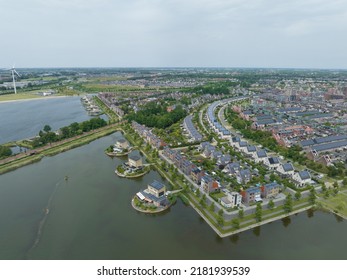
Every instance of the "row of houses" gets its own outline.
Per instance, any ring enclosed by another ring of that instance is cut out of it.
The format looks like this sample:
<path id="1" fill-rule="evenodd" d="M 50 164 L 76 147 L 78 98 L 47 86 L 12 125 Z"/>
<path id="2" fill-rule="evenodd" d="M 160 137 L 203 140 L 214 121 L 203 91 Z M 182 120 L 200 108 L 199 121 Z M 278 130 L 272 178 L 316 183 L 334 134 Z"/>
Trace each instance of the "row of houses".
<path id="1" fill-rule="evenodd" d="M 217 107 L 222 104 L 221 101 L 215 101 L 208 107 L 207 112 L 207 119 L 211 128 L 222 138 L 224 139 L 228 139 L 229 138 L 231 134 L 229 130 L 224 127 L 217 119 L 214 115 L 214 112 Z"/>
<path id="2" fill-rule="evenodd" d="M 187 118 L 186 116 L 183 123 L 184 127 L 190 136 L 193 140 L 193 141 L 198 142 L 202 140 L 203 138 L 203 137 L 197 130 L 193 124 L 192 119 L 192 115 L 188 115 Z"/>
<path id="3" fill-rule="evenodd" d="M 241 152 L 246 156 L 250 157 L 257 163 L 263 164 L 265 166 L 270 170 L 272 170 L 278 173 L 283 176 L 291 178 L 298 186 L 303 186 L 312 183 L 311 177 L 308 171 L 304 170 L 302 171 L 296 172 L 293 166 L 290 162 L 282 163 L 278 157 L 268 156 L 266 150 L 262 149 L 259 149 L 253 145 L 250 145 L 247 141 L 243 140 L 239 137 L 232 137 L 230 140 L 230 145 L 237 150 Z"/>
<path id="4" fill-rule="evenodd" d="M 193 182 L 200 186 L 201 190 L 207 193 L 215 192 L 221 188 L 220 182 L 209 175 L 201 168 L 197 166 L 178 151 L 165 147 L 163 150 L 163 155 L 172 161 L 175 166 L 183 172 L 183 173 L 191 178 Z"/>
<path id="5" fill-rule="evenodd" d="M 134 121 L 132 121 L 132 128 L 143 138 L 145 142 L 149 143 L 153 148 L 158 149 L 159 149 L 164 147 L 168 145 L 161 139 L 153 133 L 152 132 L 149 128 Z"/>

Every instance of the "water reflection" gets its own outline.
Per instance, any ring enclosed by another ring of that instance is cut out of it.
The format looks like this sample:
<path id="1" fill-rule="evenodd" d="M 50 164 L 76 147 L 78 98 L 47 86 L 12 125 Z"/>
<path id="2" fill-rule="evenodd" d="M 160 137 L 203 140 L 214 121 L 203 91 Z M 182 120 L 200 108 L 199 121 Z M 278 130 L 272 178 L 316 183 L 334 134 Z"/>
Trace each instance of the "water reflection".
<path id="1" fill-rule="evenodd" d="M 344 219 L 340 216 L 336 214 L 334 214 L 334 216 L 336 220 L 336 221 L 340 223 L 344 221 Z"/>
<path id="2" fill-rule="evenodd" d="M 239 240 L 239 234 L 235 234 L 231 236 L 230 235 L 229 240 L 232 242 L 230 243 L 237 244 Z"/>
<path id="3" fill-rule="evenodd" d="M 282 223 L 285 228 L 287 228 L 291 222 L 291 218 L 290 217 L 286 217 L 282 219 L 281 218 Z"/>
<path id="4" fill-rule="evenodd" d="M 309 209 L 305 212 L 307 213 L 307 217 L 310 218 L 314 217 L 314 210 L 313 209 Z"/>
<path id="5" fill-rule="evenodd" d="M 222 238 L 218 235 L 216 233 L 215 239 L 216 243 L 223 243 L 223 238 Z"/>
<path id="6" fill-rule="evenodd" d="M 259 237 L 261 232 L 261 227 L 259 226 L 257 227 L 255 227 L 252 231 L 256 237 Z"/>

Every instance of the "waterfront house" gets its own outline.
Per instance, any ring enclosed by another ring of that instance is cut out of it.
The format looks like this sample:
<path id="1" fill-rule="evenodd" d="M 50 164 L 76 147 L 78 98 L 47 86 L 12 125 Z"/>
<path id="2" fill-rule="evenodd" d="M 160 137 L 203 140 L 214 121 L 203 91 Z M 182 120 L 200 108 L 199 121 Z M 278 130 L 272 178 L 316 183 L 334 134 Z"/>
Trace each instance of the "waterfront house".
<path id="1" fill-rule="evenodd" d="M 257 202 L 262 201 L 261 196 L 261 191 L 260 187 L 259 187 L 255 186 L 257 187 L 252 187 L 245 190 L 241 191 L 242 201 L 247 204 Z"/>
<path id="2" fill-rule="evenodd" d="M 262 186 L 261 187 L 261 197 L 266 198 L 273 198 L 277 196 L 279 194 L 281 187 L 277 182 L 273 182 L 271 183 L 266 184 Z"/>
<path id="3" fill-rule="evenodd" d="M 147 188 L 149 192 L 150 193 L 156 197 L 158 197 L 158 198 L 165 195 L 166 189 L 165 185 L 160 182 L 156 180 L 155 179 L 152 183 L 148 184 L 148 188 Z"/>
<path id="4" fill-rule="evenodd" d="M 134 155 L 130 154 L 129 156 L 128 154 L 128 164 L 130 167 L 137 168 L 141 168 L 143 167 L 142 158 L 140 156 L 136 155 Z"/>
<path id="5" fill-rule="evenodd" d="M 123 150 L 126 149 L 128 149 L 130 147 L 129 143 L 126 139 L 122 138 L 121 138 L 117 140 L 116 139 L 115 147 Z"/>
<path id="6" fill-rule="evenodd" d="M 163 184 L 155 180 L 153 182 L 148 185 L 146 189 L 137 193 L 136 195 L 139 200 L 144 201 L 148 203 L 151 203 L 157 207 L 163 207 L 168 206 L 169 202 L 166 196 L 165 197 L 166 188 Z"/>
<path id="7" fill-rule="evenodd" d="M 222 206 L 223 206 L 226 208 L 231 208 L 238 207 L 240 206 L 242 201 L 242 197 L 239 193 L 235 192 L 226 191 L 226 196 L 221 198 L 220 202 Z"/>

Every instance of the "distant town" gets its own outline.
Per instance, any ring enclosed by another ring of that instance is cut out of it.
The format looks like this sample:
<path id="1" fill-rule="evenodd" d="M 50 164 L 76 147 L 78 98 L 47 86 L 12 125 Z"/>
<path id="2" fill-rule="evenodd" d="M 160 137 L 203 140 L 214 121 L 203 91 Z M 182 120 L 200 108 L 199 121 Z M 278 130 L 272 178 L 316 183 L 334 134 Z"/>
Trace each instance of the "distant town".
<path id="1" fill-rule="evenodd" d="M 30 163 L 34 157 L 41 158 L 42 154 L 73 141 L 80 141 L 79 145 L 86 143 L 94 136 L 100 137 L 121 130 L 124 136 L 104 151 L 109 156 L 127 157 L 124 163 L 115 167 L 115 173 L 130 180 L 135 177 L 144 176 L 152 169 L 158 171 L 166 183 L 154 181 L 135 194 L 131 203 L 136 210 L 150 214 L 165 211 L 179 199 L 193 208 L 222 238 L 312 208 L 325 209 L 347 219 L 347 71 L 331 70 L 192 68 L 133 69 L 101 68 L 83 69 L 15 69 L 19 74 L 14 77 L 14 71 L 0 74 L 0 101 L 40 98 L 53 98 L 57 96 L 80 96 L 82 102 L 92 119 L 88 122 L 73 124 L 53 132 L 48 125 L 31 138 L 0 145 L 0 174 Z M 107 116 L 107 121 L 98 118 L 102 115 Z"/>

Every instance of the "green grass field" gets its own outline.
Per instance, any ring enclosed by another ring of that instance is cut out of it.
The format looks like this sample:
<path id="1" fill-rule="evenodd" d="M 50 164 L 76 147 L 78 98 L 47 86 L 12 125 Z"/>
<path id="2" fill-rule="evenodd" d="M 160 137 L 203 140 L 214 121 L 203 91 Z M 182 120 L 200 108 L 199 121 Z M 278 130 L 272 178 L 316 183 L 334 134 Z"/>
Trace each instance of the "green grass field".
<path id="1" fill-rule="evenodd" d="M 328 209 L 331 210 L 336 213 L 340 213 L 342 216 L 347 217 L 347 194 L 343 192 L 341 192 L 335 196 L 332 196 L 327 199 L 324 199 L 319 201 L 322 205 L 323 207 Z"/>
<path id="2" fill-rule="evenodd" d="M 0 95 L 0 102 L 3 101 L 13 101 L 26 99 L 41 98 L 43 97 L 36 94 L 28 93 L 20 93 L 14 94 L 14 93 L 12 94 Z"/>

